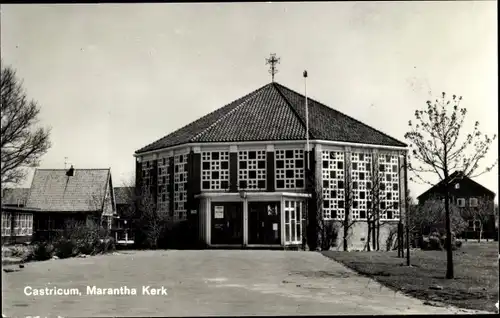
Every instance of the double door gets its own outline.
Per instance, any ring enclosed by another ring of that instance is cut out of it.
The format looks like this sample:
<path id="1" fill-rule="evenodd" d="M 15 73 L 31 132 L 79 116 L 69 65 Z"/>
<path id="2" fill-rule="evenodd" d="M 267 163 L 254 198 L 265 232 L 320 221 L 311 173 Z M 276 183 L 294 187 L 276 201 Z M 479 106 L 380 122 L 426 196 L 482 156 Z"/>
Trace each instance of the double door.
<path id="1" fill-rule="evenodd" d="M 248 244 L 273 245 L 281 245 L 280 201 L 273 202 L 248 202 Z"/>
<path id="2" fill-rule="evenodd" d="M 211 204 L 211 244 L 215 245 L 219 244 L 243 245 L 243 202 L 216 202 Z"/>

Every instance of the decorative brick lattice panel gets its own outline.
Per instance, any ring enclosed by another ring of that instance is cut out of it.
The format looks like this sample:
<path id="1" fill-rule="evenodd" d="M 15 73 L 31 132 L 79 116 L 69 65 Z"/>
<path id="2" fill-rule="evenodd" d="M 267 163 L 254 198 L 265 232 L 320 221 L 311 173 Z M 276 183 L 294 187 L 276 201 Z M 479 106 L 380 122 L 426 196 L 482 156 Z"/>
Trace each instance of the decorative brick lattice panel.
<path id="1" fill-rule="evenodd" d="M 229 152 L 225 151 L 220 152 L 215 151 L 211 152 L 202 152 L 202 190 L 219 190 L 224 189 L 224 190 L 229 188 Z"/>
<path id="2" fill-rule="evenodd" d="M 381 154 L 378 159 L 379 167 L 380 197 L 380 207 L 381 219 L 389 219 L 387 220 L 399 219 L 400 212 L 399 201 L 399 171 L 398 156 L 394 155 L 385 155 Z"/>
<path id="3" fill-rule="evenodd" d="M 345 216 L 345 170 L 344 153 L 337 151 L 322 151 L 322 168 L 323 190 L 323 213 L 324 219 L 343 219 Z"/>
<path id="4" fill-rule="evenodd" d="M 351 208 L 352 214 L 352 219 L 367 219 L 368 212 L 371 211 L 371 205 L 372 198 L 371 194 L 373 190 L 372 170 L 373 158 L 371 153 L 365 152 L 351 152 L 351 170 L 352 204 Z"/>
<path id="5" fill-rule="evenodd" d="M 295 149 L 293 150 L 276 150 L 275 154 L 276 156 L 275 160 L 276 168 L 276 189 L 302 189 L 305 187 L 304 158 L 304 150 Z"/>
<path id="6" fill-rule="evenodd" d="M 169 210 L 169 195 L 168 190 L 169 182 L 170 178 L 168 173 L 169 169 L 169 162 L 168 158 L 160 158 L 158 161 L 158 189 L 157 191 L 158 199 L 157 199 L 159 211 L 168 214 Z"/>
<path id="7" fill-rule="evenodd" d="M 238 185 L 239 189 L 257 189 L 264 190 L 266 187 L 266 150 L 260 151 L 239 151 L 238 156 Z"/>
<path id="8" fill-rule="evenodd" d="M 142 195 L 146 197 L 150 195 L 151 193 L 152 180 L 152 176 L 153 170 L 152 172 L 153 166 L 152 161 L 143 161 L 142 164 Z"/>
<path id="9" fill-rule="evenodd" d="M 175 155 L 174 158 L 174 220 L 184 220 L 187 216 L 186 210 L 187 192 L 187 155 Z"/>

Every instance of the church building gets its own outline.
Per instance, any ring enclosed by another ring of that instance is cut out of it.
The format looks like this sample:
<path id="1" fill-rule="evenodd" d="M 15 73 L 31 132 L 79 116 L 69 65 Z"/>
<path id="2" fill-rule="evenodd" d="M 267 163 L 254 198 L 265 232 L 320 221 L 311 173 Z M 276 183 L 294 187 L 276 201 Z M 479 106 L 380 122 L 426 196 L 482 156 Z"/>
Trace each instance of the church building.
<path id="1" fill-rule="evenodd" d="M 159 211 L 166 214 L 174 221 L 187 221 L 195 228 L 200 241 L 211 247 L 279 247 L 302 246 L 308 225 L 314 217 L 337 224 L 339 229 L 336 246 L 342 248 L 342 234 L 346 213 L 349 219 L 349 247 L 362 249 L 367 239 L 368 222 L 377 205 L 378 224 L 383 224 L 380 236 L 387 237 L 391 226 L 397 225 L 405 209 L 405 176 L 404 161 L 407 145 L 357 120 L 275 82 L 274 81 L 136 151 L 136 186 L 144 196 L 149 195 L 154 201 Z M 386 245 L 382 237 L 380 243 Z"/>

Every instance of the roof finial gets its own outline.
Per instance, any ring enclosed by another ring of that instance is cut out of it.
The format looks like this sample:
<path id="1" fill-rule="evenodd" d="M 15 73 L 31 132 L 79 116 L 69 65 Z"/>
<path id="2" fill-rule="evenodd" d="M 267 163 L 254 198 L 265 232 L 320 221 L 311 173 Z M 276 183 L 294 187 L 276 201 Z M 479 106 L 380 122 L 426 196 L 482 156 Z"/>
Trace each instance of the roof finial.
<path id="1" fill-rule="evenodd" d="M 275 65 L 280 63 L 280 58 L 276 58 L 276 54 L 275 53 L 271 53 L 270 56 L 270 58 L 266 58 L 266 65 L 269 64 L 270 64 L 270 68 L 269 72 L 272 76 L 272 82 L 274 82 L 274 75 L 279 72 L 278 71 Z"/>

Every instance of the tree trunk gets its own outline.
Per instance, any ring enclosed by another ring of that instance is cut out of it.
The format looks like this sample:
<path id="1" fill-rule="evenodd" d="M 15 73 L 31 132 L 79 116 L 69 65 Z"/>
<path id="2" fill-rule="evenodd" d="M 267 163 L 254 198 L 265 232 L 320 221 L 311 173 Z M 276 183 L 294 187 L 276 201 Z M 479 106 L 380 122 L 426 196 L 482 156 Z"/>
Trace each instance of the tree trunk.
<path id="1" fill-rule="evenodd" d="M 369 221 L 367 221 L 368 229 L 367 240 L 366 245 L 367 251 L 371 251 L 370 245 L 371 231 L 371 222 Z"/>
<path id="2" fill-rule="evenodd" d="M 478 243 L 482 242 L 481 241 L 483 229 L 482 228 L 482 223 L 479 229 L 479 232 Z"/>
<path id="3" fill-rule="evenodd" d="M 343 233 L 343 249 L 344 251 L 348 251 L 348 231 L 349 231 L 348 227 L 348 223 L 345 221 L 344 220 Z"/>
<path id="4" fill-rule="evenodd" d="M 376 248 L 376 223 L 377 222 L 373 221 L 372 226 L 372 248 L 375 252 Z"/>
<path id="5" fill-rule="evenodd" d="M 380 222 L 381 221 L 377 220 L 376 233 L 376 250 L 379 251 L 380 249 Z"/>
<path id="6" fill-rule="evenodd" d="M 447 168 L 445 163 L 445 174 L 444 178 L 445 182 L 445 187 L 444 191 L 445 203 L 446 227 L 446 240 L 445 244 L 446 244 L 447 263 L 446 278 L 449 279 L 453 279 L 454 277 L 453 255 L 452 246 L 451 219 L 449 201 L 449 191 L 448 187 L 449 178 Z"/>

